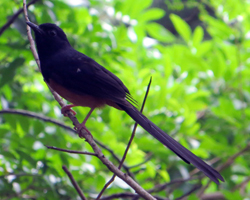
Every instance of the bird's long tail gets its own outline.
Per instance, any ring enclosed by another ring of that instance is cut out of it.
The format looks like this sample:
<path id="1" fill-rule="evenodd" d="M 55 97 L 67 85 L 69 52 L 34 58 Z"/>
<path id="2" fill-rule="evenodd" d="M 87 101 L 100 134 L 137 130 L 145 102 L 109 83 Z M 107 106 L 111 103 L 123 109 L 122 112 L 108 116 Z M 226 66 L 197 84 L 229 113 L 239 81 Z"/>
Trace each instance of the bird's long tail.
<path id="1" fill-rule="evenodd" d="M 213 181 L 218 184 L 220 184 L 219 183 L 218 179 L 222 181 L 224 181 L 223 177 L 214 169 L 202 160 L 187 149 L 180 144 L 175 140 L 159 128 L 153 123 L 148 119 L 134 107 L 128 107 L 124 105 L 118 104 L 123 110 L 141 126 L 154 137 L 159 141 L 166 146 L 176 154 L 187 163 L 189 164 L 191 163 L 200 170 Z"/>

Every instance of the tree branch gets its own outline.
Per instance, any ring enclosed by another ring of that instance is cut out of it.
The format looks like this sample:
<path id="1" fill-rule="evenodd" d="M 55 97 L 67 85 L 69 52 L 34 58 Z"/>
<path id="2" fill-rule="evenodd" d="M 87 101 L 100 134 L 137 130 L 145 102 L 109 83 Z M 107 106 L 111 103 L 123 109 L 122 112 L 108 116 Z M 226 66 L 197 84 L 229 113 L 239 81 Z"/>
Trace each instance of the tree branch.
<path id="1" fill-rule="evenodd" d="M 243 190 L 245 190 L 248 183 L 249 181 L 250 183 L 250 176 L 249 176 L 244 179 L 246 180 L 243 180 L 240 184 L 236 185 L 233 189 L 233 191 L 240 190 L 240 192 L 243 196 L 242 192 L 243 194 Z"/>
<path id="2" fill-rule="evenodd" d="M 41 120 L 47 122 L 52 123 L 63 128 L 76 134 L 76 131 L 70 127 L 57 120 L 47 117 L 43 115 L 37 114 L 37 113 L 25 110 L 15 109 L 2 109 L 4 110 L 0 110 L 0 114 L 16 114 L 29 117 Z"/>
<path id="3" fill-rule="evenodd" d="M 246 147 L 239 151 L 239 152 L 228 158 L 226 162 L 217 168 L 219 172 L 220 171 L 223 170 L 232 164 L 236 158 L 242 155 L 247 151 L 250 150 L 250 143 L 248 143 Z"/>
<path id="4" fill-rule="evenodd" d="M 118 193 L 116 194 L 111 195 L 109 196 L 103 197 L 99 200 L 105 200 L 120 199 L 126 199 L 130 198 L 134 200 L 134 199 L 138 199 L 140 197 L 136 194 L 130 193 Z M 158 200 L 170 200 L 167 198 L 162 198 L 157 196 L 153 196 Z"/>
<path id="5" fill-rule="evenodd" d="M 8 23 L 4 24 L 0 30 L 0 37 L 6 29 L 14 22 L 23 11 L 25 9 L 21 8 L 6 22 Z M 28 7 L 33 4 L 34 4 L 38 1 L 40 0 L 34 0 L 30 1 L 27 5 L 27 7 Z"/>
<path id="6" fill-rule="evenodd" d="M 72 150 L 65 149 L 54 147 L 55 146 L 50 146 L 44 145 L 49 149 L 60 151 L 69 153 L 74 154 L 80 154 L 87 155 L 96 156 L 97 158 L 97 155 L 95 153 L 87 152 Z"/>
<path id="7" fill-rule="evenodd" d="M 41 120 L 47 122 L 52 123 L 67 130 L 76 134 L 76 131 L 70 127 L 59 121 L 42 115 L 38 114 L 34 112 L 24 110 L 16 109 L 2 109 L 4 110 L 0 110 L 0 114 L 16 114 L 25 116 Z M 121 161 L 121 159 L 109 148 L 100 142 L 101 141 L 95 140 L 96 143 L 101 147 L 109 152 L 115 158 L 113 159 L 117 160 L 119 164 Z M 123 167 L 126 171 L 126 173 L 127 173 L 132 177 L 134 176 L 130 171 L 128 166 L 124 164 L 123 163 Z"/>
<path id="8" fill-rule="evenodd" d="M 182 200 L 186 197 L 193 193 L 200 188 L 201 188 L 202 185 L 200 184 L 196 185 L 191 189 L 191 190 L 187 192 L 183 195 L 182 196 L 175 199 L 176 200 Z"/>
<path id="9" fill-rule="evenodd" d="M 174 184 L 181 184 L 188 181 L 200 179 L 202 178 L 199 176 L 195 176 L 197 177 L 192 177 L 185 179 L 176 179 L 170 182 L 163 184 L 156 185 L 155 187 L 147 191 L 150 193 L 153 193 L 162 191 L 163 190 L 167 187 Z"/>
<path id="10" fill-rule="evenodd" d="M 77 130 L 78 134 L 84 137 L 88 143 L 89 143 L 99 159 L 101 160 L 103 164 L 107 166 L 108 169 L 114 173 L 120 178 L 133 188 L 139 195 L 145 199 L 154 200 L 155 200 L 155 198 L 145 190 L 137 183 L 130 177 L 126 174 L 125 174 L 121 171 L 108 160 L 103 154 L 100 149 L 95 142 L 92 135 L 89 133 L 84 129 L 79 129 L 81 130 Z M 40 70 L 40 64 L 38 56 L 35 47 L 34 41 L 32 37 L 30 28 L 27 25 L 27 32 L 29 40 L 31 44 L 31 49 L 38 65 Z M 76 117 L 69 111 L 66 113 L 76 127 L 80 127 L 80 124 Z M 54 91 L 50 88 L 51 91 L 55 99 L 56 100 L 57 100 L 61 107 L 65 105 L 65 104 L 60 96 Z M 24 13 L 25 15 L 26 21 L 29 21 L 27 11 L 26 4 L 26 0 L 23 0 Z"/>
<path id="11" fill-rule="evenodd" d="M 228 167 L 233 163 L 235 159 L 243 154 L 247 151 L 250 150 L 250 144 L 249 142 L 245 148 L 241 150 L 237 153 L 230 157 L 229 157 L 225 163 L 218 167 L 217 168 L 218 173 L 219 171 L 223 170 Z M 197 196 L 201 198 L 203 195 L 203 194 L 208 187 L 211 182 L 211 180 L 209 180 L 209 181 L 205 186 L 201 188 L 197 195 Z"/>
<path id="12" fill-rule="evenodd" d="M 138 124 L 136 121 L 133 128 L 132 134 L 129 141 L 124 153 L 124 154 L 120 163 L 118 169 L 122 169 L 121 168 L 126 158 L 126 156 L 131 145 L 135 135 L 136 129 Z M 107 182 L 97 197 L 96 200 L 99 200 L 104 192 L 108 187 L 115 179 L 116 175 L 114 174 L 111 179 Z M 147 88 L 145 96 L 143 102 L 140 112 L 142 113 L 143 109 L 145 105 L 146 101 L 148 95 L 152 80 L 152 77 L 151 77 Z"/>
<path id="13" fill-rule="evenodd" d="M 8 176 L 15 176 L 17 179 L 17 177 L 26 176 L 43 176 L 39 174 L 30 174 L 25 172 L 21 173 L 14 174 L 16 173 L 13 172 L 11 173 L 5 174 L 0 176 L 0 180 L 2 178 L 4 178 Z"/>
<path id="14" fill-rule="evenodd" d="M 64 164 L 62 168 L 63 168 L 63 169 L 70 179 L 72 183 L 72 184 L 75 188 L 82 200 L 87 200 L 87 199 L 82 192 L 80 188 L 75 180 L 73 176 Z"/>

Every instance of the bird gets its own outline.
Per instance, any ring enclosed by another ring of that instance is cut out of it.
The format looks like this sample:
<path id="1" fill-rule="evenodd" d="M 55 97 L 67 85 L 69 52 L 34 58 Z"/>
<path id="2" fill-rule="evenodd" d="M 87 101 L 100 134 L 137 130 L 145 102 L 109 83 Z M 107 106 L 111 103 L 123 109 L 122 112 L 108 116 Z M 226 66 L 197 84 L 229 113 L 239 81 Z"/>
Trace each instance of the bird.
<path id="1" fill-rule="evenodd" d="M 62 113 L 64 113 L 68 110 L 71 110 L 75 115 L 75 113 L 71 108 L 75 106 L 89 107 L 91 109 L 80 126 L 86 128 L 85 124 L 93 111 L 97 108 L 101 108 L 107 105 L 125 112 L 144 129 L 160 142 L 167 147 L 188 164 L 192 164 L 201 171 L 208 177 L 217 184 L 225 181 L 221 174 L 170 136 L 162 130 L 139 111 L 137 109 L 134 104 L 135 101 L 127 88 L 118 77 L 91 58 L 84 54 L 74 49 L 69 42 L 65 33 L 60 27 L 52 23 L 46 23 L 38 25 L 31 22 L 26 22 L 28 26 L 32 29 L 35 35 L 35 41 L 41 67 L 41 71 L 45 82 L 61 96 L 72 104 L 62 107 Z"/>

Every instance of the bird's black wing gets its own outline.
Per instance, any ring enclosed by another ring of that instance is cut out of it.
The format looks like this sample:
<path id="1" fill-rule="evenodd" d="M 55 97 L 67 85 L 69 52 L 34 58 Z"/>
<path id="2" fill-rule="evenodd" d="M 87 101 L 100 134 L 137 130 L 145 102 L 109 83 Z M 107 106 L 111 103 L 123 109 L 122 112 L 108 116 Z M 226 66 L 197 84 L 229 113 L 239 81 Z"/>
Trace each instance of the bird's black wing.
<path id="1" fill-rule="evenodd" d="M 119 78 L 92 59 L 85 55 L 77 51 L 72 48 L 69 49 L 67 49 L 65 53 L 61 52 L 55 55 L 51 58 L 49 60 L 50 63 L 46 63 L 42 66 L 43 72 L 45 79 L 52 79 L 67 89 L 80 95 L 90 95 L 95 97 L 108 99 L 116 103 L 125 103 L 125 97 L 131 98 L 129 91 Z"/>

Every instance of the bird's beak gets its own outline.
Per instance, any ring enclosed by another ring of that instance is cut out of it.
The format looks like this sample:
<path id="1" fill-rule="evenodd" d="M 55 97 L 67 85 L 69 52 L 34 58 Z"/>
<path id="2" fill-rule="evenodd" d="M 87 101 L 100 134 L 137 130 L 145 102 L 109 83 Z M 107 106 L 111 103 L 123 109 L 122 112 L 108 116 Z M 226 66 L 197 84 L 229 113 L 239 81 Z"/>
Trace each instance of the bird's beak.
<path id="1" fill-rule="evenodd" d="M 35 24 L 30 22 L 26 22 L 28 26 L 30 26 L 32 30 L 36 33 L 42 34 L 43 31 L 39 28 L 39 26 Z"/>

